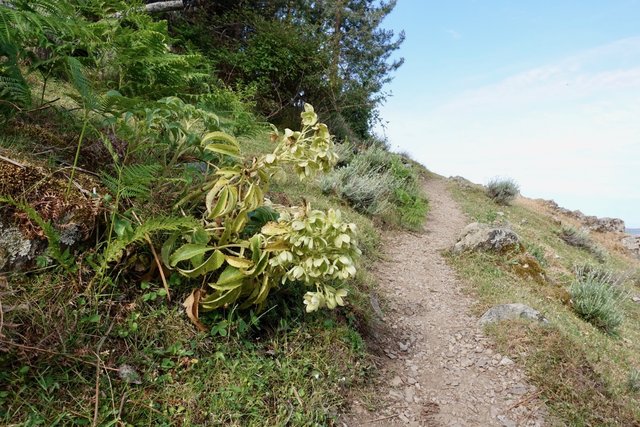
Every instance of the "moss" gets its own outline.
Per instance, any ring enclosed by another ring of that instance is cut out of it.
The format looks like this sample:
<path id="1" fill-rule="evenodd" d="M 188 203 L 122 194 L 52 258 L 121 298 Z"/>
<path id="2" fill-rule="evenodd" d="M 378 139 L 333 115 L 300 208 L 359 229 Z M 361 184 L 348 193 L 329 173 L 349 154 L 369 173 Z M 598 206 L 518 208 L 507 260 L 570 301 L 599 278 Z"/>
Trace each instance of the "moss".
<path id="1" fill-rule="evenodd" d="M 532 255 L 528 253 L 523 253 L 513 260 L 512 269 L 518 276 L 525 278 L 530 278 L 541 284 L 543 284 L 547 282 L 546 274 L 544 269 L 536 258 Z"/>

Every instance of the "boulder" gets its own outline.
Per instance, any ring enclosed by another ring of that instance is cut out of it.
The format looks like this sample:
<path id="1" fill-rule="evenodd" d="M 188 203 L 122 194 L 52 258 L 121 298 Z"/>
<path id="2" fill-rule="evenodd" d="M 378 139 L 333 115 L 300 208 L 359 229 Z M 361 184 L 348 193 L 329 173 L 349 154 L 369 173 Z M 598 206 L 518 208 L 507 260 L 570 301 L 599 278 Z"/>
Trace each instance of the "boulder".
<path id="1" fill-rule="evenodd" d="M 520 240 L 517 234 L 507 227 L 501 226 L 492 226 L 476 222 L 468 225 L 464 228 L 457 242 L 453 248 L 453 252 L 458 254 L 467 251 L 476 251 L 481 250 L 499 252 L 501 253 L 520 250 L 521 248 Z"/>
<path id="2" fill-rule="evenodd" d="M 482 325 L 493 323 L 505 320 L 525 319 L 535 321 L 542 323 L 549 323 L 540 312 L 524 304 L 518 303 L 513 303 L 511 304 L 504 304 L 495 306 L 485 312 L 478 322 Z"/>
<path id="3" fill-rule="evenodd" d="M 634 255 L 637 257 L 640 257 L 640 236 L 627 236 L 621 240 L 622 245 Z"/>
<path id="4" fill-rule="evenodd" d="M 584 221 L 589 229 L 598 232 L 612 232 L 625 233 L 625 224 L 623 220 L 616 218 L 612 218 L 606 217 L 602 218 L 592 217 L 587 217 L 587 221 Z"/>
<path id="5" fill-rule="evenodd" d="M 583 225 L 592 231 L 601 232 L 614 232 L 625 233 L 625 225 L 624 221 L 618 218 L 611 218 L 607 217 L 599 218 L 596 216 L 584 215 L 580 210 L 570 210 L 559 206 L 555 201 L 539 199 L 541 203 L 550 208 L 553 212 L 568 216 L 579 221 Z M 557 221 L 554 216 L 554 221 Z"/>

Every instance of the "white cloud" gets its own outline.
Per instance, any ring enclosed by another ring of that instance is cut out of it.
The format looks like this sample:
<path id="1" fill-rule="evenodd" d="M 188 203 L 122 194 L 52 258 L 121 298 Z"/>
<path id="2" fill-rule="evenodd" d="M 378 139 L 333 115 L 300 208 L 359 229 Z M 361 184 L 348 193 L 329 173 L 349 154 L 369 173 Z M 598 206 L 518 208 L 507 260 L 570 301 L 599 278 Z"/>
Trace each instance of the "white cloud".
<path id="1" fill-rule="evenodd" d="M 457 40 L 461 39 L 463 37 L 461 33 L 455 30 L 451 29 L 444 30 L 452 39 Z"/>
<path id="2" fill-rule="evenodd" d="M 481 183 L 496 175 L 510 176 L 519 181 L 524 193 L 536 197 L 554 198 L 574 204 L 568 207 L 599 215 L 622 216 L 631 225 L 640 227 L 640 97 L 640 36 L 597 47 L 566 58 L 509 76 L 496 83 L 461 93 L 434 109 L 424 112 L 412 105 L 410 110 L 385 111 L 384 116 L 389 122 L 387 133 L 394 149 L 407 150 L 428 167 L 447 175 L 463 175 Z M 415 105 L 425 104 L 415 98 Z"/>

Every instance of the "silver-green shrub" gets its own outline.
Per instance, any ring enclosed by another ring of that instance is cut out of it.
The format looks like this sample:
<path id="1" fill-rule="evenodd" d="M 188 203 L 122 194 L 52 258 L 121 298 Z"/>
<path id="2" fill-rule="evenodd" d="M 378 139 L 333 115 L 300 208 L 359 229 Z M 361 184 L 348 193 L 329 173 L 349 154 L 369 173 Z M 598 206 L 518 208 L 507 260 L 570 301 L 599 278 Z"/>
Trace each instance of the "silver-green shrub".
<path id="1" fill-rule="evenodd" d="M 508 205 L 516 198 L 519 193 L 519 186 L 513 179 L 502 179 L 494 178 L 486 185 L 486 192 L 487 196 L 500 205 Z"/>
<path id="2" fill-rule="evenodd" d="M 609 276 L 604 276 L 595 271 L 589 271 L 586 269 L 578 269 L 576 272 L 576 279 L 570 289 L 571 300 L 574 311 L 582 318 L 596 327 L 609 334 L 616 334 L 618 328 L 623 321 L 624 317 L 621 308 L 621 301 L 624 296 L 620 289 L 616 289 L 609 281 Z"/>

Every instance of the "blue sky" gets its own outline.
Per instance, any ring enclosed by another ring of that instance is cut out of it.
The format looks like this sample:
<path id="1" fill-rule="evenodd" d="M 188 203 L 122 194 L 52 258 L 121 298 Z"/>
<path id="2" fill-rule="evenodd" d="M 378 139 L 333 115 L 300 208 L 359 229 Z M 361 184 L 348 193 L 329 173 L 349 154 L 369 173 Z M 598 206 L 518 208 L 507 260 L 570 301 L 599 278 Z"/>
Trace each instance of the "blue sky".
<path id="1" fill-rule="evenodd" d="M 640 227 L 640 1 L 608 0 L 593 1 L 545 0 L 532 1 L 460 0 L 436 1 L 399 0 L 396 8 L 383 24 L 387 29 L 405 30 L 407 38 L 398 54 L 406 61 L 387 88 L 392 94 L 381 110 L 385 126 L 384 132 L 393 150 L 406 151 L 433 171 L 445 175 L 461 175 L 476 182 L 485 183 L 493 177 L 511 177 L 519 183 L 524 196 L 555 199 L 563 207 L 582 210 L 586 214 L 623 218 L 629 227 Z"/>

